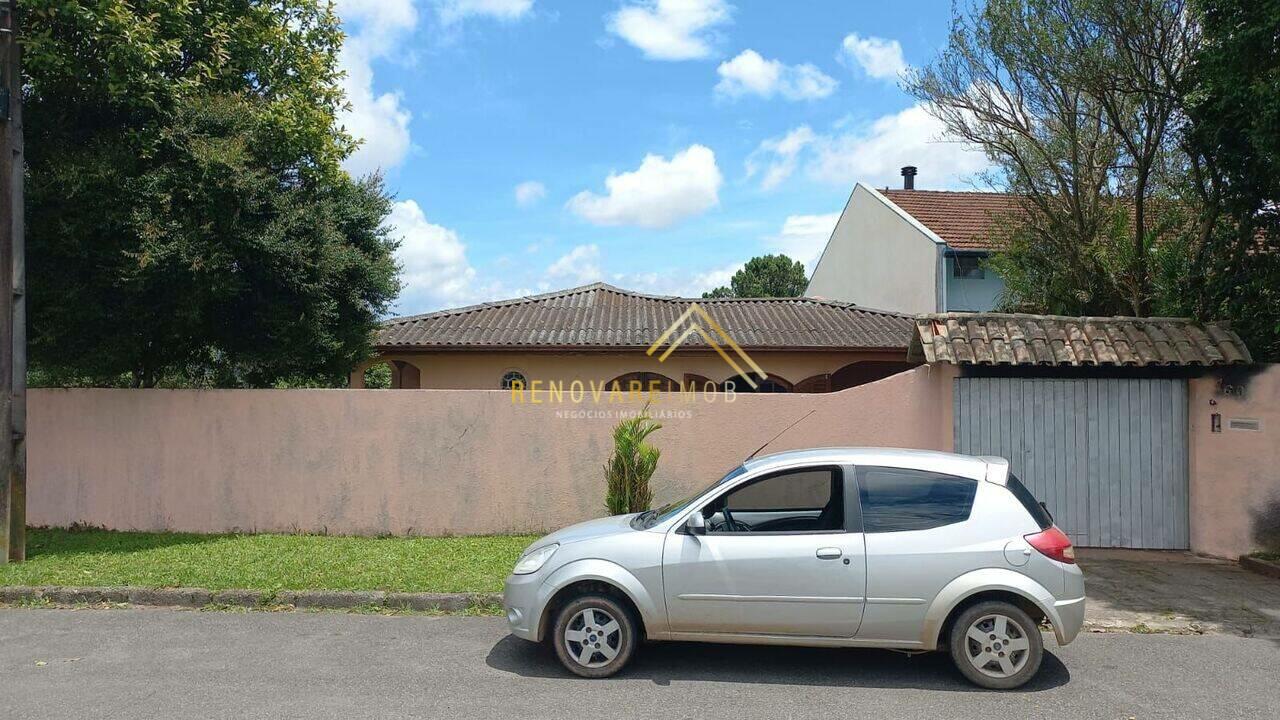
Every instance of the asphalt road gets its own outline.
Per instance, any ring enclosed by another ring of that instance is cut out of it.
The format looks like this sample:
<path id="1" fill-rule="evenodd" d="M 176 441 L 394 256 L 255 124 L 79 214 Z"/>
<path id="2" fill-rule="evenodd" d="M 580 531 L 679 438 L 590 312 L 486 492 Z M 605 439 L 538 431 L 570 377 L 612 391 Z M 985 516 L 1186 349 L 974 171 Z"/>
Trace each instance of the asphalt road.
<path id="1" fill-rule="evenodd" d="M 292 613 L 211 613 L 154 609 L 104 610 L 0 609 L 0 718 L 544 718 L 746 719 L 892 717 L 970 718 L 1280 717 L 1280 642 L 1230 636 L 1084 635 L 1068 648 L 1053 647 L 1034 683 L 1012 694 L 980 691 L 962 681 L 943 655 L 909 656 L 883 651 L 774 648 L 686 644 L 646 645 L 622 677 L 594 682 L 568 676 L 545 649 L 507 636 L 501 619 Z"/>

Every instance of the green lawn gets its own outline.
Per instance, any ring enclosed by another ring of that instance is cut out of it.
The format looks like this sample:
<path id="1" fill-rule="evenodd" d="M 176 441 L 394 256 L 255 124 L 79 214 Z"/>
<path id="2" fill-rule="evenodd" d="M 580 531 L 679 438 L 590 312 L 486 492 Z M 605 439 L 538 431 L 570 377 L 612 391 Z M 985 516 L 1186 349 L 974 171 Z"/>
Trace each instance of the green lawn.
<path id="1" fill-rule="evenodd" d="M 0 585 L 199 587 L 214 590 L 234 588 L 272 590 L 326 589 L 437 592 L 498 592 L 519 554 L 536 536 L 513 536 L 376 538 L 267 534 L 204 535 L 179 533 L 150 533 L 91 530 L 31 529 L 28 534 L 28 561 L 22 564 L 0 565 Z"/>

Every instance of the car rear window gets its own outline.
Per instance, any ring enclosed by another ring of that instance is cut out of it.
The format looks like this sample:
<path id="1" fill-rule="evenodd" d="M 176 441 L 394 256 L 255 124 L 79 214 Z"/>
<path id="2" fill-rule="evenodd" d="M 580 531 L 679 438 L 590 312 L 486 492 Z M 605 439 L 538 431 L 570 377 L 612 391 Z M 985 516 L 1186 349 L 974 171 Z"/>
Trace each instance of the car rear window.
<path id="1" fill-rule="evenodd" d="M 1053 525 L 1053 519 L 1049 512 L 1037 501 L 1035 497 L 1015 475 L 1009 473 L 1007 487 L 1019 501 L 1039 526 L 1042 531 Z"/>
<path id="2" fill-rule="evenodd" d="M 926 530 L 964 521 L 969 518 L 978 484 L 975 480 L 913 469 L 882 467 L 859 467 L 857 473 L 864 531 L 869 533 Z"/>

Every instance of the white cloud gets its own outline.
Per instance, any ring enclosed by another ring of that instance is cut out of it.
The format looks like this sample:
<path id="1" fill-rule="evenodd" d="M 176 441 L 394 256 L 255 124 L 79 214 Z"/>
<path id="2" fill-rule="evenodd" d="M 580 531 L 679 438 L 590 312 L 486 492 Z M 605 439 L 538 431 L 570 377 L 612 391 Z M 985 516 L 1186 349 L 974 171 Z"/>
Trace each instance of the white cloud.
<path id="1" fill-rule="evenodd" d="M 439 0 L 437 7 L 438 15 L 443 23 L 450 24 L 471 16 L 483 16 L 505 21 L 515 21 L 528 15 L 532 9 L 533 0 Z"/>
<path id="2" fill-rule="evenodd" d="M 411 147 L 409 124 L 413 115 L 403 106 L 401 94 L 397 91 L 378 94 L 374 91 L 372 62 L 392 55 L 397 51 L 404 36 L 415 27 L 418 16 L 411 0 L 337 0 L 336 8 L 348 35 L 340 54 L 339 65 L 346 74 L 343 85 L 350 108 L 339 113 L 339 121 L 353 137 L 362 141 L 362 145 L 343 163 L 347 170 L 356 175 L 393 168 L 402 162 Z"/>
<path id="3" fill-rule="evenodd" d="M 772 187 L 783 181 L 802 163 L 808 177 L 818 181 L 848 188 L 859 181 L 876 186 L 895 186 L 900 182 L 899 171 L 902 166 L 915 165 L 921 168 L 917 183 L 926 188 L 944 189 L 962 187 L 964 179 L 988 168 L 989 162 L 984 153 L 959 142 L 946 140 L 944 125 L 928 113 L 923 105 L 916 104 L 899 112 L 883 116 L 864 126 L 849 129 L 841 128 L 829 134 L 812 134 L 807 126 L 800 126 L 783 137 L 764 141 L 748 159 L 747 171 L 749 176 L 765 168 L 763 187 Z"/>
<path id="4" fill-rule="evenodd" d="M 704 58 L 711 54 L 711 40 L 709 29 L 728 20 L 732 8 L 723 0 L 644 0 L 624 7 L 608 18 L 608 30 L 642 51 L 647 58 L 658 60 L 683 60 Z"/>
<path id="5" fill-rule="evenodd" d="M 832 137 L 815 146 L 818 154 L 807 170 L 815 179 L 849 186 L 854 181 L 861 180 L 884 186 L 900 182 L 899 170 L 903 165 L 915 165 L 921 168 L 920 182 L 925 187 L 943 188 L 960 186 L 963 177 L 985 170 L 990 164 L 985 154 L 962 143 L 943 139 L 945 128 L 942 122 L 930 115 L 923 105 L 917 104 L 900 112 L 880 117 L 863 130 Z"/>
<path id="6" fill-rule="evenodd" d="M 777 95 L 792 101 L 823 98 L 832 94 L 839 83 L 811 64 L 787 65 L 778 60 L 767 60 L 754 50 L 748 49 L 730 60 L 720 64 L 717 71 L 721 79 L 714 89 L 718 95 L 735 98 L 751 93 L 767 99 Z"/>
<path id="7" fill-rule="evenodd" d="M 746 160 L 747 177 L 752 177 L 763 169 L 761 188 L 767 190 L 775 188 L 792 175 L 797 165 L 799 153 L 816 140 L 816 135 L 808 125 L 802 125 L 790 131 L 781 138 L 765 140 Z"/>
<path id="8" fill-rule="evenodd" d="M 336 0 L 335 5 L 339 16 L 344 23 L 357 22 L 372 36 L 384 35 L 388 32 L 410 29 L 416 24 L 417 14 L 412 0 Z"/>
<path id="9" fill-rule="evenodd" d="M 707 292 L 721 286 L 728 286 L 734 274 L 744 266 L 746 262 L 739 262 L 733 264 L 707 270 L 696 274 L 691 282 L 692 290 L 683 294 L 687 296 L 700 297 L 703 292 Z"/>
<path id="10" fill-rule="evenodd" d="M 742 262 L 701 271 L 684 266 L 669 267 L 657 270 L 612 272 L 606 272 L 604 254 L 599 245 L 593 243 L 575 246 L 548 266 L 543 274 L 546 281 L 538 283 L 541 292 L 604 281 L 625 289 L 648 294 L 698 298 L 704 292 L 729 283 L 733 273 L 742 267 Z"/>
<path id="11" fill-rule="evenodd" d="M 851 33 L 843 39 L 840 57 L 857 63 L 870 78 L 896 82 L 908 68 L 899 41 L 874 37 L 863 37 L 855 33 Z"/>
<path id="12" fill-rule="evenodd" d="M 529 207 L 535 204 L 544 198 L 547 192 L 545 185 L 541 182 L 529 180 L 521 183 L 516 186 L 514 190 L 514 194 L 516 202 L 520 207 Z"/>
<path id="13" fill-rule="evenodd" d="M 619 287 L 639 292 L 656 295 L 699 298 L 703 293 L 721 285 L 727 285 L 735 272 L 742 267 L 743 263 L 739 262 L 725 267 L 698 271 L 681 267 L 664 269 L 658 272 L 630 273 L 615 273 L 610 276 L 610 282 Z"/>
<path id="14" fill-rule="evenodd" d="M 779 234 L 766 239 L 772 249 L 804 264 L 807 274 L 811 274 L 840 216 L 839 212 L 826 214 L 810 215 L 793 215 L 786 218 Z"/>
<path id="15" fill-rule="evenodd" d="M 467 260 L 465 246 L 455 231 L 429 222 L 419 205 L 413 200 L 395 202 L 386 223 L 394 228 L 393 235 L 402 240 L 395 257 L 402 267 L 401 277 L 404 287 L 398 305 L 414 311 L 425 308 L 456 306 L 471 301 L 476 273 Z"/>
<path id="16" fill-rule="evenodd" d="M 580 192 L 567 203 L 567 208 L 593 224 L 610 226 L 631 225 L 648 228 L 662 228 L 702 213 L 718 204 L 718 192 L 723 180 L 712 150 L 704 146 L 695 144 L 667 159 L 657 155 L 646 155 L 638 169 L 623 173 L 611 173 L 605 182 L 608 192 L 603 196 L 587 191 Z"/>
<path id="17" fill-rule="evenodd" d="M 576 286 L 587 284 L 601 280 L 603 276 L 603 272 L 600 267 L 600 251 L 598 246 L 594 244 L 577 245 L 569 252 L 559 258 L 547 268 L 546 275 L 550 278 L 567 281 Z"/>

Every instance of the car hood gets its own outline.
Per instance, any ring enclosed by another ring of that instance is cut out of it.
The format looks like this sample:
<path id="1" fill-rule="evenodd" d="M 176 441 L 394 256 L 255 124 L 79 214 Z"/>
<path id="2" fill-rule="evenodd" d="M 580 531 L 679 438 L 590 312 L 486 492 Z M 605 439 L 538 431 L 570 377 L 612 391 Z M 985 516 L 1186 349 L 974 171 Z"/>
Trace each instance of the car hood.
<path id="1" fill-rule="evenodd" d="M 626 514 L 628 515 L 613 516 L 586 521 L 562 529 L 541 538 L 529 547 L 538 547 L 552 543 L 566 544 L 594 538 L 626 532 L 634 532 L 630 525 L 631 521 L 637 514 Z"/>

